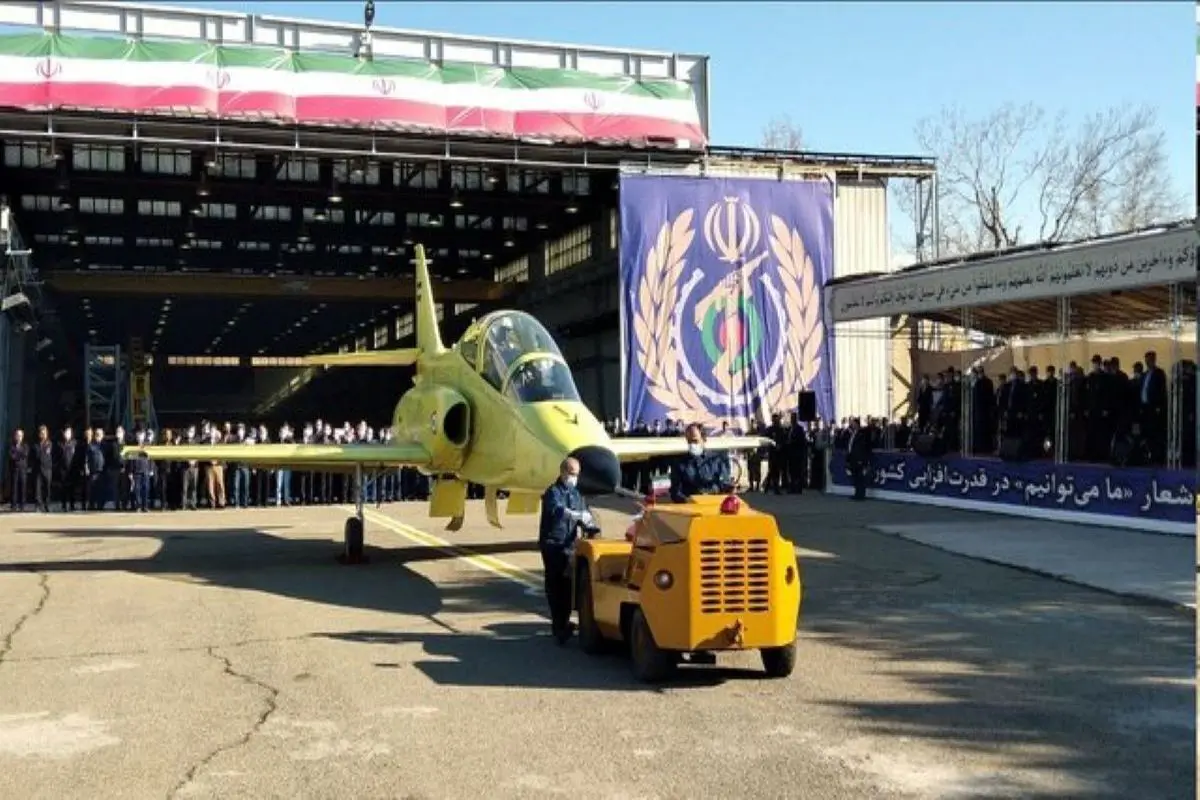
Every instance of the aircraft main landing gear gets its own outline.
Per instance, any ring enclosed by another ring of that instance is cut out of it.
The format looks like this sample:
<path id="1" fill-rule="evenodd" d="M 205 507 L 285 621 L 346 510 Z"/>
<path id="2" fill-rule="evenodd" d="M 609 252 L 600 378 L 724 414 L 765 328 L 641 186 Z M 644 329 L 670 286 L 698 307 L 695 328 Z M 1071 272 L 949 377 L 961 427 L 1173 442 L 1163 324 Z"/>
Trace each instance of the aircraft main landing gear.
<path id="1" fill-rule="evenodd" d="M 368 559 L 365 554 L 364 533 L 365 526 L 362 466 L 357 464 L 355 468 L 354 484 L 356 511 L 355 515 L 347 519 L 344 525 L 344 550 L 338 557 L 339 562 L 345 565 L 352 565 L 368 563 Z"/>

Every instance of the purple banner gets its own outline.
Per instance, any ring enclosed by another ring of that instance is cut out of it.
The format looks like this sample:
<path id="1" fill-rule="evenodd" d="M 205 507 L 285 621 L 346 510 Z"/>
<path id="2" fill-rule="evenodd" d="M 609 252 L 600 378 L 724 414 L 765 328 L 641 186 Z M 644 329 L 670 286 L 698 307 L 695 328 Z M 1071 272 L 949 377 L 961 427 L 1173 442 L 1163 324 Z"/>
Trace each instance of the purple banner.
<path id="1" fill-rule="evenodd" d="M 750 418 L 766 419 L 774 412 L 794 411 L 800 390 L 816 391 L 819 415 L 829 420 L 833 414 L 832 331 L 825 329 L 821 288 L 833 273 L 833 191 L 827 181 L 623 176 L 620 183 L 622 325 L 625 389 L 624 416 L 627 424 L 673 419 L 719 426 L 723 420 L 744 428 Z"/>
<path id="2" fill-rule="evenodd" d="M 919 495 L 1061 511 L 1080 512 L 1190 524 L 1195 520 L 1194 470 L 1126 469 L 1078 464 L 1056 464 L 1043 462 L 1007 463 L 992 459 L 967 459 L 950 456 L 931 460 L 909 453 L 875 453 L 867 487 L 896 494 Z M 853 484 L 846 470 L 845 451 L 835 451 L 830 462 L 830 476 L 835 486 L 850 488 Z"/>

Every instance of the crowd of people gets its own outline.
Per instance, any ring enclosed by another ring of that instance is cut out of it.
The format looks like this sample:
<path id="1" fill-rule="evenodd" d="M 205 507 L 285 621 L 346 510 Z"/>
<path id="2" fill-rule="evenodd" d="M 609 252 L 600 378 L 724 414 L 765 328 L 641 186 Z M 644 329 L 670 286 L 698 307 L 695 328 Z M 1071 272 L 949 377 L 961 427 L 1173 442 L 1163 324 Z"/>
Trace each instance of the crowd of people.
<path id="1" fill-rule="evenodd" d="M 973 455 L 1053 459 L 1059 419 L 1056 402 L 1065 383 L 1068 460 L 1133 466 L 1166 464 L 1168 437 L 1168 391 L 1178 381 L 1181 409 L 1177 422 L 1182 466 L 1196 465 L 1196 362 L 1179 361 L 1169 377 L 1151 351 L 1126 374 L 1118 358 L 1093 357 L 1088 372 L 1072 361 L 1060 375 L 1054 367 L 1013 369 L 993 380 L 978 366 L 965 373 L 950 367 L 934 376 L 923 375 L 915 392 L 913 415 L 893 421 L 882 419 L 800 422 L 795 414 L 775 414 L 768 424 L 754 423 L 745 432 L 725 423 L 708 433 L 713 436 L 749 434 L 769 438 L 775 445 L 741 454 L 736 479 L 751 491 L 796 494 L 824 487 L 826 453 L 847 449 L 857 430 L 865 433 L 865 450 L 920 450 L 923 445 L 939 452 L 961 452 L 969 440 Z M 227 443 L 387 443 L 393 435 L 389 427 L 345 423 L 338 428 L 318 418 L 297 431 L 285 423 L 272 435 L 265 425 L 202 422 L 179 430 L 136 431 L 131 438 L 120 426 L 110 435 L 102 428 L 88 429 L 77 439 L 71 426 L 52 434 L 45 425 L 38 428 L 36 441 L 28 442 L 22 430 L 15 431 L 8 452 L 8 495 L 12 510 L 36 509 L 140 511 L 210 509 L 347 503 L 355 501 L 353 477 L 339 473 L 252 468 L 248 465 L 200 459 L 156 462 L 122 456 L 122 446 L 137 443 L 173 446 Z M 364 502 L 383 503 L 429 498 L 429 478 L 409 467 L 369 475 L 363 483 Z M 605 425 L 611 436 L 684 436 L 685 422 L 678 420 L 637 421 L 630 426 L 614 419 Z M 670 470 L 669 457 L 624 465 L 624 487 L 645 493 Z M 482 498 L 483 487 L 471 485 L 468 497 Z"/>
<path id="2" fill-rule="evenodd" d="M 1015 367 L 993 379 L 979 366 L 965 373 L 950 367 L 934 376 L 922 376 L 916 393 L 914 424 L 903 423 L 903 438 L 892 442 L 896 450 L 912 448 L 916 436 L 928 437 L 938 451 L 962 452 L 969 441 L 973 456 L 1001 455 L 1021 459 L 1054 458 L 1059 435 L 1058 396 L 1065 391 L 1066 413 L 1065 461 L 1101 463 L 1123 466 L 1161 466 L 1167 463 L 1170 428 L 1168 396 L 1174 382 L 1179 387 L 1181 412 L 1175 423 L 1182 466 L 1189 467 L 1196 464 L 1196 362 L 1184 359 L 1173 366 L 1170 375 L 1160 366 L 1155 352 L 1149 352 L 1126 373 L 1119 359 L 1093 355 L 1088 371 L 1072 360 L 1061 374 L 1052 366 L 1022 370 Z"/>
<path id="3" fill-rule="evenodd" d="M 393 433 L 384 425 L 378 431 L 364 422 L 337 427 L 318 419 L 296 431 L 288 424 L 281 425 L 273 438 L 265 425 L 203 422 L 180 430 L 137 430 L 131 438 L 121 426 L 110 434 L 100 427 L 85 430 L 78 439 L 70 425 L 53 436 L 45 425 L 38 428 L 36 441 L 27 443 L 23 430 L 14 431 L 8 454 L 9 502 L 12 510 L 25 510 L 31 504 L 40 511 L 50 511 L 53 503 L 63 511 L 112 509 L 118 511 L 183 510 L 350 503 L 355 501 L 353 477 L 342 473 L 253 468 L 245 464 L 199 459 L 154 462 L 146 458 L 124 458 L 121 447 L 131 444 L 182 445 L 284 443 L 388 443 Z M 364 481 L 363 500 L 377 504 L 428 498 L 429 479 L 413 468 L 400 468 L 369 475 Z"/>

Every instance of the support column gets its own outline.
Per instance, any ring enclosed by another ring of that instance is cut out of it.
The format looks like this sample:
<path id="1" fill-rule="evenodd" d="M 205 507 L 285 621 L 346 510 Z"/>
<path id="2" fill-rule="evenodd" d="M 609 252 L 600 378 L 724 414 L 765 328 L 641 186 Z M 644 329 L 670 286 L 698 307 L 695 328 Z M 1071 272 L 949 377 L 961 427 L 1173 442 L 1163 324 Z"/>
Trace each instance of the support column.
<path id="1" fill-rule="evenodd" d="M 1083 379 L 1078 376 L 1067 376 L 1066 366 L 1069 362 L 1068 344 L 1071 333 L 1070 319 L 1071 307 L 1070 297 L 1059 297 L 1058 302 L 1057 321 L 1059 341 L 1059 362 L 1061 371 L 1055 401 L 1055 414 L 1054 463 L 1061 464 L 1067 461 L 1070 438 L 1070 397 L 1071 381 Z"/>
<path id="2" fill-rule="evenodd" d="M 1180 337 L 1183 325 L 1183 312 L 1184 297 L 1181 284 L 1173 283 L 1169 286 L 1171 346 L 1167 387 L 1167 415 L 1166 468 L 1178 470 L 1181 466 L 1183 436 L 1192 434 L 1183 430 L 1183 391 Z"/>
<path id="3" fill-rule="evenodd" d="M 969 374 L 967 369 L 966 356 L 969 350 L 961 350 L 959 370 L 961 376 L 960 381 L 960 441 L 959 452 L 964 457 L 972 457 L 974 453 L 974 420 L 973 387 L 967 378 Z M 960 311 L 960 325 L 964 340 L 969 341 L 969 332 L 973 323 L 972 312 L 970 308 L 965 308 Z"/>

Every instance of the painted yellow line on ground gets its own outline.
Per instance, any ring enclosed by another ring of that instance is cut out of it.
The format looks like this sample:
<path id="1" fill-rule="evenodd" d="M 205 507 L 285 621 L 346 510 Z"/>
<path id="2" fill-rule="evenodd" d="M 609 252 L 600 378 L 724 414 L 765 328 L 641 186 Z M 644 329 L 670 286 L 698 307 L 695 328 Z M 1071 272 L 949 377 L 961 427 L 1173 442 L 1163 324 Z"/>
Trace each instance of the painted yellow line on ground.
<path id="1" fill-rule="evenodd" d="M 381 513 L 364 509 L 364 515 L 369 522 L 379 525 L 414 543 L 439 550 L 479 569 L 496 575 L 518 584 L 532 592 L 539 592 L 543 589 L 541 577 L 506 561 L 489 555 L 475 552 L 468 548 L 448 541 L 398 521 Z"/>

